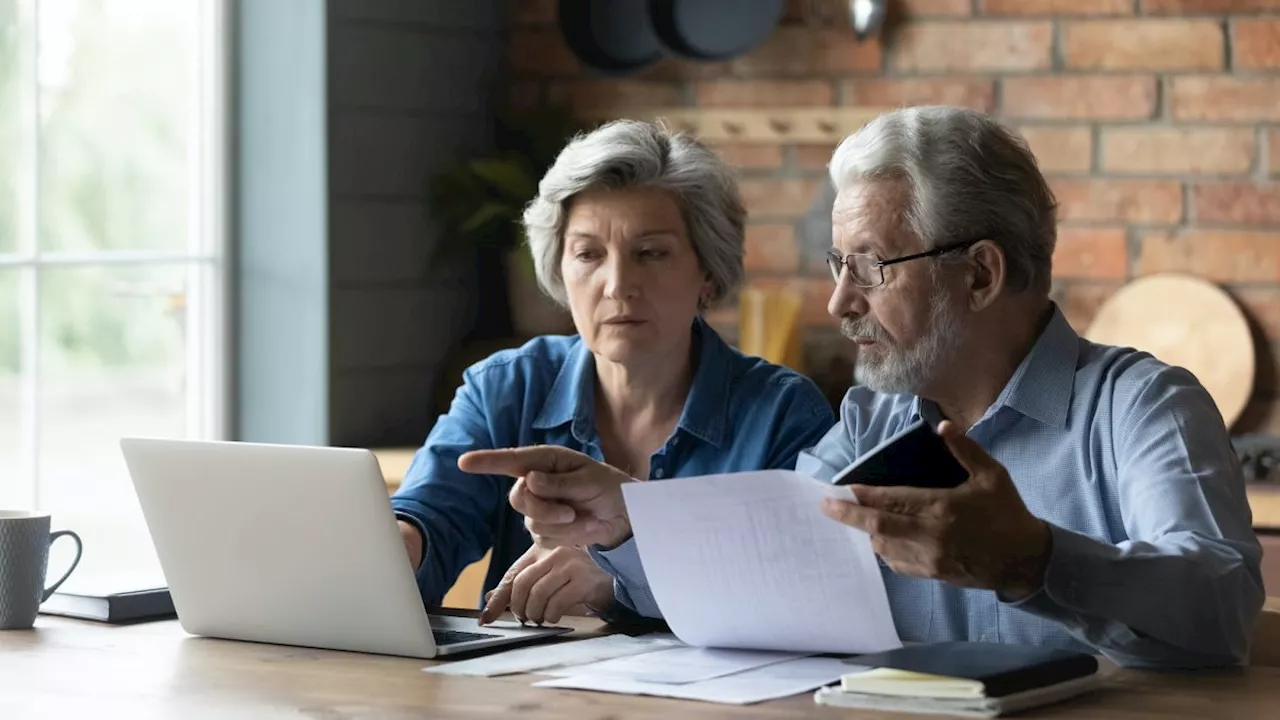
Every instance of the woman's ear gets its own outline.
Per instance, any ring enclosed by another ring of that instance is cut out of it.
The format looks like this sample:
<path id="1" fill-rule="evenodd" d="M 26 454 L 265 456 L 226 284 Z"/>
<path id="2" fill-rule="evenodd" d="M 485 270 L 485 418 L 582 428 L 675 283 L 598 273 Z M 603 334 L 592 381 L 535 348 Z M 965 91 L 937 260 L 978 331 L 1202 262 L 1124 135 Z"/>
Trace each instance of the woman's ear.
<path id="1" fill-rule="evenodd" d="M 1003 250 L 993 240 L 983 240 L 970 247 L 968 254 L 971 261 L 967 288 L 970 298 L 971 310 L 980 310 L 990 305 L 998 297 L 1004 286 L 1007 278 L 1007 265 Z"/>

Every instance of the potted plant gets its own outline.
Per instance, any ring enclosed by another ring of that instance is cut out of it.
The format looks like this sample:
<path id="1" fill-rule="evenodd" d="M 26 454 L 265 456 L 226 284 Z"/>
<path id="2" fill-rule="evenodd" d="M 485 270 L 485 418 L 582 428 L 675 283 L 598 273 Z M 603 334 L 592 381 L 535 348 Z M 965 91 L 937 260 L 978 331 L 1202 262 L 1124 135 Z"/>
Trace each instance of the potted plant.
<path id="1" fill-rule="evenodd" d="M 539 289 L 520 217 L 526 205 L 536 196 L 538 182 L 569 138 L 584 127 L 566 109 L 556 106 L 544 106 L 532 109 L 496 113 L 493 150 L 483 155 L 464 158 L 430 181 L 428 200 L 434 215 L 444 224 L 445 239 L 437 245 L 432 261 L 438 263 L 451 254 L 469 249 L 501 257 L 505 276 L 512 329 L 519 336 L 528 337 L 538 335 L 574 332 L 570 315 Z"/>

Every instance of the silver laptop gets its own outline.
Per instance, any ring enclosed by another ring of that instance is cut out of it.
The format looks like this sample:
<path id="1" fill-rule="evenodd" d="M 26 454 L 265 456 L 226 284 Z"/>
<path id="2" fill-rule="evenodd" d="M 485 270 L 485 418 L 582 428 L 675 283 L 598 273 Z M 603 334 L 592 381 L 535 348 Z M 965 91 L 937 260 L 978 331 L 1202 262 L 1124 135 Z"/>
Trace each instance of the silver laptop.
<path id="1" fill-rule="evenodd" d="M 384 480 L 373 453 L 358 449 L 126 438 L 121 447 L 182 628 L 190 634 L 227 639 L 424 658 L 430 658 L 500 646 L 522 644 L 571 631 L 563 627 L 524 628 L 511 621 L 480 627 L 475 618 L 427 614 L 392 513 Z"/>

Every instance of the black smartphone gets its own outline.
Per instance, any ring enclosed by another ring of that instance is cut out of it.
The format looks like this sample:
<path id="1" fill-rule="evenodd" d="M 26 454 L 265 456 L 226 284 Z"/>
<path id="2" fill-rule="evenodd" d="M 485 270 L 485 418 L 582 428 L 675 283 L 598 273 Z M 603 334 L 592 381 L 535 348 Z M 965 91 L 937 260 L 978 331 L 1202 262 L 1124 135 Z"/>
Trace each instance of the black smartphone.
<path id="1" fill-rule="evenodd" d="M 907 486 L 924 488 L 947 489 L 957 487 L 968 479 L 968 473 L 953 456 L 945 442 L 927 422 L 920 420 L 904 429 L 861 456 L 854 464 L 839 473 L 831 483 L 837 485 Z"/>

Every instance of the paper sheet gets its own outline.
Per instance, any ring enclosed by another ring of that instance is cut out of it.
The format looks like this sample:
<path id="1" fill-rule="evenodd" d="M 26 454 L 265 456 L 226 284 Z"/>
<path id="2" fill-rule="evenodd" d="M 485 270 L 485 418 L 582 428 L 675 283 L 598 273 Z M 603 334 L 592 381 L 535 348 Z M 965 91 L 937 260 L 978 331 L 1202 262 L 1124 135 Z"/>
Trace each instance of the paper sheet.
<path id="1" fill-rule="evenodd" d="M 625 484 L 623 491 L 637 548 L 654 596 L 674 634 L 690 646 L 858 654 L 900 648 L 882 578 L 867 533 L 836 522 L 821 513 L 821 500 L 829 495 L 849 499 L 849 491 L 792 471 L 772 470 Z"/>
<path id="2" fill-rule="evenodd" d="M 664 633 L 635 637 L 618 634 L 575 641 L 532 646 L 454 662 L 446 660 L 438 664 L 423 668 L 426 673 L 488 677 L 533 672 L 565 665 L 578 665 L 656 651 L 682 645 L 673 635 Z"/>
<path id="3" fill-rule="evenodd" d="M 537 682 L 534 687 L 590 690 L 635 695 L 645 695 L 730 704 L 750 704 L 800 694 L 837 681 L 850 666 L 835 658 L 800 658 L 706 681 L 682 684 L 644 682 L 618 677 L 595 675 L 578 676 Z"/>
<path id="4" fill-rule="evenodd" d="M 681 647 L 658 650 L 658 651 L 587 664 L 559 668 L 543 673 L 563 677 L 594 676 L 624 678 L 643 682 L 677 684 L 704 681 L 799 658 L 803 654 L 760 651 Z"/>

